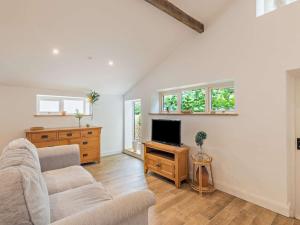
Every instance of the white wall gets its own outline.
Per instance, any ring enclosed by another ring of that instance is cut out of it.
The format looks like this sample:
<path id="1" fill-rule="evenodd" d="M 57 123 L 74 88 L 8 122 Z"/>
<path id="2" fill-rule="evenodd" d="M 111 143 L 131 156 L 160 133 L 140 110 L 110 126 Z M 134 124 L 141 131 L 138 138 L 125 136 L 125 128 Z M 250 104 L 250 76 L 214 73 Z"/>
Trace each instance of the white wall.
<path id="1" fill-rule="evenodd" d="M 28 88 L 6 86 L 0 85 L 0 103 L 1 107 L 0 112 L 0 152 L 9 141 L 15 138 L 24 137 L 24 130 L 33 126 L 56 127 L 72 127 L 78 125 L 78 120 L 73 117 L 34 117 L 36 106 L 36 95 L 38 94 L 68 96 L 85 96 L 85 93 L 81 92 L 62 91 L 52 90 L 43 90 Z M 102 95 L 99 101 L 94 107 L 94 120 L 92 121 L 87 117 L 82 118 L 82 124 L 84 125 L 88 123 L 92 125 L 103 127 L 102 134 L 102 140 L 101 145 L 102 155 L 107 155 L 122 152 L 123 148 L 123 96 L 115 95 Z"/>
<path id="2" fill-rule="evenodd" d="M 208 132 L 208 139 L 205 144 L 206 151 L 213 156 L 214 160 L 213 166 L 217 188 L 286 215 L 290 214 L 291 199 L 288 178 L 289 169 L 288 156 L 287 125 L 287 80 L 286 71 L 295 68 L 300 68 L 300 31 L 299 27 L 300 15 L 300 2 L 294 3 L 262 17 L 256 18 L 255 1 L 243 0 L 236 0 L 217 21 L 202 34 L 188 41 L 177 49 L 174 53 L 137 85 L 125 95 L 125 99 L 134 99 L 141 98 L 143 103 L 143 132 L 145 140 L 150 138 L 150 126 L 151 118 L 156 117 L 169 118 L 165 116 L 151 116 L 147 114 L 153 107 L 157 95 L 156 91 L 160 89 L 205 82 L 210 82 L 220 80 L 234 80 L 236 87 L 237 103 L 239 116 L 235 117 L 209 116 L 188 116 L 176 117 L 182 120 L 182 138 L 184 143 L 195 149 L 194 136 L 197 131 L 202 130 Z"/>

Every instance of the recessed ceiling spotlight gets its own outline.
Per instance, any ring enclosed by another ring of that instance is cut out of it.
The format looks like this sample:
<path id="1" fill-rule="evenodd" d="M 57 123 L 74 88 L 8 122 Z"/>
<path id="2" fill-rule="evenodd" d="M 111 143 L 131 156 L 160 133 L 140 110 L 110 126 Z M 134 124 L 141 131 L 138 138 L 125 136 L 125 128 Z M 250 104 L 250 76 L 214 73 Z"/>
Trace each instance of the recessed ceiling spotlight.
<path id="1" fill-rule="evenodd" d="M 55 48 L 53 49 L 52 50 L 52 54 L 54 55 L 58 55 L 60 53 L 59 49 Z"/>
<path id="2" fill-rule="evenodd" d="M 109 67 L 110 66 L 114 66 L 114 61 L 110 60 L 108 62 Z"/>

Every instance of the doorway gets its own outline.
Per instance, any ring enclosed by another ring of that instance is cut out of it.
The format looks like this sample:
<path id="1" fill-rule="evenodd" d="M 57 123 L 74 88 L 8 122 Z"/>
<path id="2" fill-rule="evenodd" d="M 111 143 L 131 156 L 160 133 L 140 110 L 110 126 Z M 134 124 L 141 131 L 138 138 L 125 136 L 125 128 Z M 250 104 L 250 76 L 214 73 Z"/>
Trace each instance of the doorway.
<path id="1" fill-rule="evenodd" d="M 140 99 L 136 99 L 138 100 L 129 100 L 125 101 L 124 107 L 125 107 L 124 113 L 125 133 L 124 131 L 125 141 L 124 152 L 130 155 L 141 159 L 143 151 L 142 150 L 142 109 L 141 111 L 142 104 Z"/>
<path id="2" fill-rule="evenodd" d="M 288 187 L 289 195 L 288 196 L 291 207 L 290 214 L 300 220 L 300 149 L 297 149 L 297 138 L 300 138 L 300 69 L 295 70 L 287 71 L 287 133 L 288 141 L 287 139 L 288 149 L 288 183 Z"/>

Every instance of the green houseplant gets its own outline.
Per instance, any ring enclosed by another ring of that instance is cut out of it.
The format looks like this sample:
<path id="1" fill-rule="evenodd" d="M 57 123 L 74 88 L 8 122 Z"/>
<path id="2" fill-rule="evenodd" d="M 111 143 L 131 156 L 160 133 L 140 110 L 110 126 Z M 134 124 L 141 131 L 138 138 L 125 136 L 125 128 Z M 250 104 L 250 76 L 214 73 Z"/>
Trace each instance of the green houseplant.
<path id="1" fill-rule="evenodd" d="M 206 132 L 202 131 L 200 131 L 196 134 L 195 139 L 196 144 L 200 147 L 200 154 L 201 154 L 205 153 L 203 151 L 203 147 L 204 141 L 207 137 L 207 136 Z"/>
<path id="2" fill-rule="evenodd" d="M 195 139 L 195 141 L 198 146 L 200 147 L 200 151 L 198 154 L 197 158 L 201 160 L 204 160 L 204 154 L 203 147 L 204 141 L 207 137 L 207 136 L 206 132 L 202 131 L 200 131 L 196 134 Z M 209 174 L 207 168 L 204 166 L 200 166 L 202 167 L 201 171 L 202 175 L 202 187 L 208 187 L 209 185 Z M 196 175 L 197 178 L 196 181 L 199 185 L 199 168 L 197 168 Z"/>
<path id="3" fill-rule="evenodd" d="M 91 90 L 87 95 L 88 101 L 91 105 L 91 115 L 93 120 L 93 107 L 95 103 L 99 100 L 100 96 L 101 95 L 94 90 Z"/>

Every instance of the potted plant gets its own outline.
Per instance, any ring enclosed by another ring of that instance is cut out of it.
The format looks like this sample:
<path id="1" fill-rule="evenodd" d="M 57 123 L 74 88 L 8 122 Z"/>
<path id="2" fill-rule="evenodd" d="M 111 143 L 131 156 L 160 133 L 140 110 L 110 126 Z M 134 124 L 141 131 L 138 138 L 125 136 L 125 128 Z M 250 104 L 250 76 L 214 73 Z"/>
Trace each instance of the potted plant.
<path id="1" fill-rule="evenodd" d="M 99 100 L 100 96 L 101 95 L 94 90 L 91 90 L 87 95 L 88 101 L 91 105 L 91 116 L 93 120 L 93 107 L 95 103 Z"/>
<path id="2" fill-rule="evenodd" d="M 83 118 L 83 114 L 78 111 L 80 110 L 76 109 L 76 113 L 74 114 L 75 116 L 75 118 L 77 118 L 79 122 L 79 127 L 81 127 L 81 119 Z"/>
<path id="3" fill-rule="evenodd" d="M 195 139 L 196 144 L 200 147 L 200 151 L 198 152 L 197 157 L 200 160 L 204 160 L 205 156 L 204 155 L 203 147 L 204 141 L 207 137 L 207 136 L 206 132 L 202 131 L 200 131 L 196 134 Z M 204 166 L 203 165 L 201 170 L 202 172 L 202 187 L 208 187 L 209 185 L 209 174 L 207 168 Z M 199 169 L 201 168 L 197 168 L 196 175 L 196 181 L 199 185 Z"/>
<path id="4" fill-rule="evenodd" d="M 200 147 L 200 155 L 204 156 L 202 155 L 204 154 L 203 147 L 204 141 L 207 137 L 207 136 L 206 132 L 202 131 L 200 131 L 196 134 L 195 139 L 196 144 Z"/>

